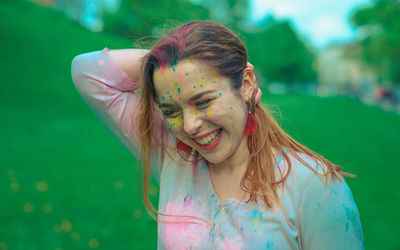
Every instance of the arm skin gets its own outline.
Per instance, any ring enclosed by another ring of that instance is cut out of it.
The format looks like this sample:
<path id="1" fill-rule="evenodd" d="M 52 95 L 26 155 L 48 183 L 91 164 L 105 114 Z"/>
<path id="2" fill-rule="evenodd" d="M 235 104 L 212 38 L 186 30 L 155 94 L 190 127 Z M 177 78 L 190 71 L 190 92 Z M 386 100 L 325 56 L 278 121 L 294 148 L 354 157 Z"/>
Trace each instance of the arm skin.
<path id="1" fill-rule="evenodd" d="M 109 50 L 109 52 L 112 57 L 128 75 L 134 82 L 138 82 L 137 76 L 140 69 L 140 59 L 150 50 L 142 49 L 121 49 L 117 50 Z"/>

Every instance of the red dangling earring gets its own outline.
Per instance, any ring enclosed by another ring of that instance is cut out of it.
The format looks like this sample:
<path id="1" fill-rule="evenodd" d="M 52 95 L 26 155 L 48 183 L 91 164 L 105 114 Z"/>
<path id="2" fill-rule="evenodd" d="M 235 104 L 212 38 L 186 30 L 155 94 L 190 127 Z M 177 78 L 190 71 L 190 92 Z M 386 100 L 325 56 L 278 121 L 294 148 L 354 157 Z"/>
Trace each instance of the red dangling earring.
<path id="1" fill-rule="evenodd" d="M 249 113 L 248 114 L 245 128 L 244 133 L 246 135 L 250 136 L 256 134 L 257 130 L 257 120 L 256 116 L 251 113 L 251 109 L 249 109 Z"/>
<path id="2" fill-rule="evenodd" d="M 187 152 L 191 150 L 191 147 L 184 143 L 178 139 L 177 140 L 177 148 L 182 151 Z"/>

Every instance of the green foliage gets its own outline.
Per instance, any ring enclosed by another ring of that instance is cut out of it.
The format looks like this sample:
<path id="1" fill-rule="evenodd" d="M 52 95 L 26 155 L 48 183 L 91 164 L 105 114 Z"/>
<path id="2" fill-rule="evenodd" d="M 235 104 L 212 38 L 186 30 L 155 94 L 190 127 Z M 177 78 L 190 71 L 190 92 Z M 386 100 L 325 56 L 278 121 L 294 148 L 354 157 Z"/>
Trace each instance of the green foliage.
<path id="1" fill-rule="evenodd" d="M 246 35 L 250 57 L 250 60 L 255 63 L 269 82 L 283 82 L 291 84 L 298 83 L 306 83 L 316 81 L 316 72 L 313 66 L 314 58 L 314 54 L 301 39 L 297 34 L 290 22 L 286 20 L 278 21 L 270 17 L 262 24 L 260 32 L 249 34 Z"/>
<path id="2" fill-rule="evenodd" d="M 361 8 L 354 12 L 351 18 L 353 25 L 361 30 L 364 35 L 360 38 L 359 45 L 362 50 L 362 56 L 365 61 L 375 69 L 382 80 L 391 82 L 395 84 L 400 84 L 400 2 L 397 0 L 379 0 L 369 6 Z"/>
<path id="3" fill-rule="evenodd" d="M 104 21 L 105 25 L 104 30 L 124 37 L 137 39 L 149 36 L 159 37 L 164 31 L 192 20 L 205 20 L 209 18 L 209 11 L 204 7 L 192 3 L 187 0 L 164 1 L 162 0 L 148 0 L 144 1 L 140 0 L 122 0 L 119 10 L 115 13 L 104 15 Z"/>

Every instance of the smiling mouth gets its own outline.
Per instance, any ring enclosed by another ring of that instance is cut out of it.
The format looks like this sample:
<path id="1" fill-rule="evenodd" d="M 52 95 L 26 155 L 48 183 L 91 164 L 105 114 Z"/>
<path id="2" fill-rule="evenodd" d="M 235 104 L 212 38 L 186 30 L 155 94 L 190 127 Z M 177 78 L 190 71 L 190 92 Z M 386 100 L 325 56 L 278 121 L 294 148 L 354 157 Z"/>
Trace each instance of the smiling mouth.
<path id="1" fill-rule="evenodd" d="M 222 132 L 222 128 L 217 130 L 214 133 L 200 140 L 198 140 L 194 139 L 195 142 L 199 144 L 204 146 L 209 145 L 215 142 L 215 141 L 218 137 L 221 132 Z"/>

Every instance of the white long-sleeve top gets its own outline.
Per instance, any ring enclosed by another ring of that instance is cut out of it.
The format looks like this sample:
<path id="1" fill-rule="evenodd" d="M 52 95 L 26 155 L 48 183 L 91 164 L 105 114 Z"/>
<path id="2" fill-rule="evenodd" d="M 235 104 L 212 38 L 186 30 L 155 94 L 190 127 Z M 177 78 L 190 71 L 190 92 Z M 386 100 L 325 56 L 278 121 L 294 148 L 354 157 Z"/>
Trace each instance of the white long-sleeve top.
<path id="1" fill-rule="evenodd" d="M 364 249 L 362 229 L 359 214 L 350 189 L 341 176 L 340 181 L 329 179 L 328 185 L 324 185 L 324 181 L 291 155 L 292 168 L 285 182 L 279 186 L 281 204 L 267 209 L 261 199 L 258 203 L 252 202 L 240 202 L 233 199 L 221 200 L 214 191 L 206 162 L 202 161 L 196 166 L 178 160 L 180 164 L 176 162 L 179 157 L 171 151 L 171 155 L 165 154 L 162 162 L 161 150 L 155 147 L 151 154 L 151 172 L 160 185 L 159 204 L 158 211 L 169 214 L 194 216 L 202 219 L 160 216 L 164 220 L 185 222 L 180 224 L 158 223 L 158 249 L 352 249 Z M 119 140 L 136 158 L 140 158 L 139 121 L 139 96 L 133 91 L 139 87 L 117 63 L 110 55 L 108 48 L 102 50 L 83 54 L 75 57 L 72 63 L 72 78 L 77 89 L 91 109 Z M 176 139 L 166 128 L 162 115 L 155 110 L 154 123 L 154 133 L 157 138 L 162 138 L 169 147 L 176 146 Z M 277 160 L 279 164 L 275 165 L 277 179 L 287 172 L 287 164 L 280 155 Z M 304 154 L 299 155 L 312 166 L 316 167 L 316 162 Z"/>

